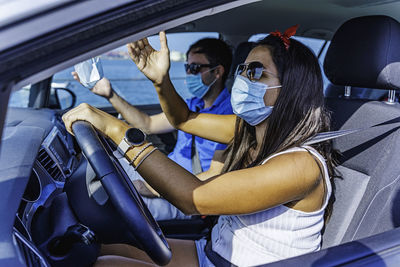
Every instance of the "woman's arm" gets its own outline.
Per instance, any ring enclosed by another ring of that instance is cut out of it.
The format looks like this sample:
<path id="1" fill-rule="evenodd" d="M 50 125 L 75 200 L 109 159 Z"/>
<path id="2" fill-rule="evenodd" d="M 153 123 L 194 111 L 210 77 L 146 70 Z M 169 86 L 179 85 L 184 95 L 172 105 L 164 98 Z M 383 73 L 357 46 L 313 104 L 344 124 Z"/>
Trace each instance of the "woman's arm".
<path id="1" fill-rule="evenodd" d="M 307 152 L 296 152 L 280 155 L 270 160 L 263 165 L 227 173 L 202 181 L 158 151 L 153 151 L 142 163 L 138 168 L 140 175 L 162 196 L 184 212 L 188 214 L 244 214 L 264 210 L 279 205 L 303 199 L 321 183 L 320 168 L 311 155 Z M 70 133 L 72 123 L 77 120 L 84 120 L 89 122 L 96 128 L 105 134 L 117 144 L 119 144 L 129 126 L 116 118 L 87 104 L 82 104 L 70 111 L 62 117 Z M 128 159 L 133 160 L 144 145 L 129 150 L 127 154 Z M 137 157 L 133 165 L 135 166 L 154 148 L 150 146 Z"/>
<path id="2" fill-rule="evenodd" d="M 303 199 L 319 185 L 322 181 L 319 167 L 311 155 L 307 152 L 295 152 L 275 157 L 265 164 L 260 166 L 244 169 L 223 174 L 204 181 L 200 181 L 184 170 L 166 162 L 168 159 L 160 153 L 155 153 L 139 167 L 139 172 L 147 181 L 154 188 L 166 199 L 187 214 L 219 215 L 224 214 L 245 214 L 257 212 L 283 204 L 299 201 Z M 308 203 L 308 207 L 312 206 L 311 210 L 319 209 L 319 203 Z"/>
<path id="3" fill-rule="evenodd" d="M 263 165 L 251 168 L 230 172 L 202 181 L 158 151 L 155 151 L 143 161 L 138 170 L 142 177 L 159 193 L 182 211 L 188 214 L 246 214 L 270 208 L 282 204 L 302 199 L 320 183 L 320 169 L 311 155 L 306 152 L 296 152 L 277 156 Z M 69 132 L 71 132 L 71 126 L 74 121 L 83 120 L 90 122 L 93 126 L 113 140 L 117 144 L 121 141 L 129 125 L 104 112 L 84 103 L 64 115 L 63 119 Z M 143 146 L 130 149 L 126 155 L 129 160 L 134 159 Z M 135 160 L 133 165 L 137 166 L 141 160 L 154 148 L 150 146 Z"/>
<path id="4" fill-rule="evenodd" d="M 166 37 L 164 32 L 160 32 L 160 36 L 161 50 L 157 51 L 153 49 L 146 38 L 142 40 L 128 44 L 128 49 L 132 59 L 138 67 L 153 83 L 159 96 L 160 104 L 171 125 L 178 129 L 204 138 L 222 143 L 228 143 L 232 140 L 234 133 L 236 119 L 235 115 L 220 115 L 190 112 L 186 104 L 176 92 L 168 74 L 169 68 L 169 51 Z"/>

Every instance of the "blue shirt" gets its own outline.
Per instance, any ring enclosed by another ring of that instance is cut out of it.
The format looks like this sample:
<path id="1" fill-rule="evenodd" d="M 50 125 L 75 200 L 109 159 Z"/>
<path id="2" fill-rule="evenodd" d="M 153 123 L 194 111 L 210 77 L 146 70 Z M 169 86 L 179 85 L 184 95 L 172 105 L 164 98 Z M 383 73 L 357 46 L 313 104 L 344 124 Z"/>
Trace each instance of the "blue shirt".
<path id="1" fill-rule="evenodd" d="M 189 110 L 202 113 L 221 114 L 233 114 L 230 99 L 230 94 L 226 88 L 219 94 L 219 95 L 210 108 L 204 108 L 204 101 L 201 99 L 196 97 L 186 100 Z M 191 152 L 192 140 L 192 135 L 179 130 L 178 129 L 177 141 L 173 151 L 167 156 L 187 170 L 192 172 Z M 202 169 L 204 171 L 208 170 L 215 150 L 225 150 L 226 145 L 211 141 L 195 136 L 195 144 L 197 148 Z"/>

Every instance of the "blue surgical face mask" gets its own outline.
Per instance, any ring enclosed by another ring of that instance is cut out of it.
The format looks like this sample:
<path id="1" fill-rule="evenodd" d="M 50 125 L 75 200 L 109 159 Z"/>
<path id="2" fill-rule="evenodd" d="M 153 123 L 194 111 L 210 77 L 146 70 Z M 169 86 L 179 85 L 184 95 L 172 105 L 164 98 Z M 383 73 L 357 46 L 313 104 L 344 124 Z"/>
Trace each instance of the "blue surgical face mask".
<path id="1" fill-rule="evenodd" d="M 203 98 L 213 84 L 216 82 L 217 78 L 211 83 L 208 85 L 206 85 L 202 82 L 201 73 L 195 75 L 191 74 L 187 74 L 186 77 L 186 84 L 189 92 L 194 96 L 199 98 Z M 211 69 L 207 71 L 211 71 L 213 69 Z"/>
<path id="2" fill-rule="evenodd" d="M 266 84 L 258 82 L 252 82 L 247 78 L 237 74 L 234 83 L 232 87 L 231 100 L 232 108 L 234 113 L 241 118 L 251 125 L 254 126 L 260 123 L 266 119 L 272 112 L 274 106 L 266 106 L 264 100 L 264 96 L 267 90 L 275 88 L 279 88 L 283 86 L 274 86 L 270 87 Z"/>

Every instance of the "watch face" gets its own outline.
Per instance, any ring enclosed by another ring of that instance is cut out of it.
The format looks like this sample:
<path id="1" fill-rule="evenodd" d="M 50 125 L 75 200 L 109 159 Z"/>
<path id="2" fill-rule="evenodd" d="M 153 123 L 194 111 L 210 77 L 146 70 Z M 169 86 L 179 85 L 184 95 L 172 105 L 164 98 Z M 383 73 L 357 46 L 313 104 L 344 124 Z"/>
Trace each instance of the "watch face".
<path id="1" fill-rule="evenodd" d="M 142 144 L 145 140 L 146 135 L 139 129 L 135 128 L 131 128 L 126 131 L 126 137 L 127 141 L 134 145 L 138 145 Z"/>

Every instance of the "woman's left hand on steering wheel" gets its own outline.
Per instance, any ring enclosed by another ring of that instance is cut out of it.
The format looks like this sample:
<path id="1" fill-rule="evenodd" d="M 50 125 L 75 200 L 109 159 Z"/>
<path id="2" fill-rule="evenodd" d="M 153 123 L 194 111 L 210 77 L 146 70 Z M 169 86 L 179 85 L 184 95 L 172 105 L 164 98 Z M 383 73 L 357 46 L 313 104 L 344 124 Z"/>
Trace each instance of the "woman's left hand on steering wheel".
<path id="1" fill-rule="evenodd" d="M 72 126 L 73 123 L 80 120 L 89 122 L 92 125 L 99 131 L 111 139 L 117 144 L 121 141 L 123 137 L 125 132 L 130 126 L 113 116 L 90 105 L 86 103 L 82 103 L 73 109 L 63 115 L 62 118 L 65 124 L 67 131 L 73 135 Z"/>

